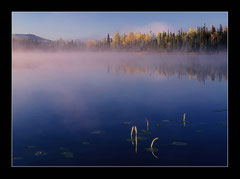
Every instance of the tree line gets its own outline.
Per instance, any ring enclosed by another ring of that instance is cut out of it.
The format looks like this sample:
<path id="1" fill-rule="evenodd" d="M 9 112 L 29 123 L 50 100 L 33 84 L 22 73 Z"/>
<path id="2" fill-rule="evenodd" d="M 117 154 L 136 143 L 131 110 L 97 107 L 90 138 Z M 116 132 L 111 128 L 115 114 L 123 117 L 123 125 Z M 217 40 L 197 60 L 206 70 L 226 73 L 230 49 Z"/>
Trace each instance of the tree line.
<path id="1" fill-rule="evenodd" d="M 21 40 L 17 39 L 13 39 L 13 47 L 20 46 L 27 48 L 33 48 L 31 47 L 48 49 L 77 50 L 87 49 L 94 50 L 108 50 L 139 51 L 153 51 L 166 52 L 179 51 L 188 52 L 209 51 L 226 50 L 227 46 L 227 39 L 228 29 L 226 26 L 224 27 L 220 24 L 218 28 L 217 28 L 212 25 L 209 30 L 204 23 L 204 26 L 198 27 L 195 29 L 190 28 L 188 31 L 182 31 L 182 28 L 175 33 L 169 31 L 165 31 L 159 32 L 155 34 L 151 31 L 148 33 L 136 33 L 132 32 L 121 34 L 117 31 L 111 38 L 108 33 L 107 37 L 101 40 L 89 40 L 85 42 L 78 40 L 64 41 L 66 40 L 61 39 L 54 41 L 41 42 L 28 39 Z"/>

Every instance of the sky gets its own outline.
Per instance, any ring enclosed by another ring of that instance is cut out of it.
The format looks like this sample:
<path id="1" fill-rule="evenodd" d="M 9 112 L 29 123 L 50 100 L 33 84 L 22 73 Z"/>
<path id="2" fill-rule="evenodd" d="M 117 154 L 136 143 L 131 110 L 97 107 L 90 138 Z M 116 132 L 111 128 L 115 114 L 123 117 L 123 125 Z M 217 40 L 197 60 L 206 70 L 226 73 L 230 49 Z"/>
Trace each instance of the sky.
<path id="1" fill-rule="evenodd" d="M 67 40 L 79 39 L 82 40 L 99 40 L 105 38 L 109 32 L 112 37 L 117 31 L 121 34 L 125 33 L 134 32 L 149 33 L 151 31 L 156 34 L 160 32 L 169 30 L 176 33 L 181 27 L 183 31 L 187 31 L 191 28 L 195 28 L 198 26 L 203 26 L 204 22 L 208 28 L 212 25 L 218 27 L 220 23 L 224 26 L 228 25 L 228 12 L 12 12 L 12 34 L 34 34 L 41 37 L 52 40 L 56 40 L 60 38 Z"/>

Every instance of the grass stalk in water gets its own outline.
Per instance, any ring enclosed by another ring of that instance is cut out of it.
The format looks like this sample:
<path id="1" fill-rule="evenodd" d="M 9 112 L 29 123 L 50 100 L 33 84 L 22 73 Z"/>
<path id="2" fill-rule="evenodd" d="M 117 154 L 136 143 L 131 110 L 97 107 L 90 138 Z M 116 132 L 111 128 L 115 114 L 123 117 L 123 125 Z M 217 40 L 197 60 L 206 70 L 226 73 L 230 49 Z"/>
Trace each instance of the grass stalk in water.
<path id="1" fill-rule="evenodd" d="M 183 120 L 184 128 L 186 124 L 185 119 L 185 112 L 183 116 Z"/>
<path id="2" fill-rule="evenodd" d="M 135 151 L 137 154 L 137 127 L 135 125 Z"/>
<path id="3" fill-rule="evenodd" d="M 146 117 L 145 118 L 147 125 L 147 132 L 149 129 L 149 122 Z"/>
<path id="4" fill-rule="evenodd" d="M 159 138 L 157 137 L 158 138 L 153 139 L 152 144 L 151 142 L 152 155 L 156 158 L 158 159 L 158 157 L 154 154 L 153 143 Z"/>
<path id="5" fill-rule="evenodd" d="M 132 126 L 131 132 L 130 137 L 131 135 L 131 139 L 132 145 L 134 145 L 133 138 L 132 133 L 133 135 L 133 131 L 135 128 L 135 126 Z"/>
<path id="6" fill-rule="evenodd" d="M 153 153 L 159 150 L 155 148 L 153 148 L 153 146 L 154 142 L 159 138 L 157 137 L 156 139 L 155 137 L 151 143 L 150 148 L 146 148 L 145 150 L 150 151 L 154 157 L 158 159 L 158 157 Z"/>
<path id="7" fill-rule="evenodd" d="M 154 141 L 158 139 L 158 137 L 154 139 L 153 140 L 150 147 L 153 148 L 153 143 L 156 142 Z"/>

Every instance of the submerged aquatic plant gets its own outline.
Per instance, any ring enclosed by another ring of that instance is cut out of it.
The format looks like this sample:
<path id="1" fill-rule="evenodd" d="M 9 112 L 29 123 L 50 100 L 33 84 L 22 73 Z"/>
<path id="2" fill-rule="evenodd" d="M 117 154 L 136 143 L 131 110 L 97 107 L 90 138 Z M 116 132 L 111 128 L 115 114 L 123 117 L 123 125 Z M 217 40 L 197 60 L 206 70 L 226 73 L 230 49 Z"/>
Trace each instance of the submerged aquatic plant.
<path id="1" fill-rule="evenodd" d="M 89 145 L 91 143 L 87 142 L 81 142 L 81 144 L 85 145 Z"/>
<path id="2" fill-rule="evenodd" d="M 101 134 L 105 132 L 101 130 L 100 130 L 96 131 L 93 131 L 92 134 Z"/>
<path id="3" fill-rule="evenodd" d="M 59 154 L 63 155 L 65 158 L 73 158 L 73 152 L 63 152 Z"/>
<path id="4" fill-rule="evenodd" d="M 37 151 L 35 154 L 35 156 L 43 156 L 47 154 L 46 152 L 42 151 Z"/>
<path id="5" fill-rule="evenodd" d="M 164 122 L 171 122 L 173 120 L 161 120 Z"/>
<path id="6" fill-rule="evenodd" d="M 219 126 L 225 126 L 227 124 L 224 122 L 217 122 L 216 125 Z"/>
<path id="7" fill-rule="evenodd" d="M 195 132 L 200 133 L 204 131 L 205 130 L 195 130 Z"/>
<path id="8" fill-rule="evenodd" d="M 31 145 L 27 146 L 26 146 L 23 148 L 29 149 L 33 149 L 37 148 L 37 146 Z"/>
<path id="9" fill-rule="evenodd" d="M 19 160 L 23 159 L 23 157 L 13 157 L 13 160 Z"/>
<path id="10" fill-rule="evenodd" d="M 58 150 L 65 151 L 70 150 L 66 147 L 59 147 Z"/>
<path id="11" fill-rule="evenodd" d="M 131 122 L 126 121 L 124 122 L 123 123 L 123 124 L 128 125 L 134 124 Z"/>
<path id="12" fill-rule="evenodd" d="M 165 125 L 159 124 L 154 125 L 157 127 L 163 127 Z"/>
<path id="13" fill-rule="evenodd" d="M 138 136 L 137 139 L 140 140 L 147 140 L 147 138 L 146 137 Z"/>
<path id="14" fill-rule="evenodd" d="M 140 130 L 142 131 L 138 134 L 141 135 L 150 135 L 152 133 L 150 131 L 144 130 Z"/>
<path id="15" fill-rule="evenodd" d="M 215 112 L 226 112 L 228 110 L 226 109 L 220 109 L 218 110 L 213 111 Z"/>
<path id="16" fill-rule="evenodd" d="M 175 141 L 171 143 L 171 145 L 182 146 L 186 146 L 188 144 L 184 142 L 177 142 Z"/>

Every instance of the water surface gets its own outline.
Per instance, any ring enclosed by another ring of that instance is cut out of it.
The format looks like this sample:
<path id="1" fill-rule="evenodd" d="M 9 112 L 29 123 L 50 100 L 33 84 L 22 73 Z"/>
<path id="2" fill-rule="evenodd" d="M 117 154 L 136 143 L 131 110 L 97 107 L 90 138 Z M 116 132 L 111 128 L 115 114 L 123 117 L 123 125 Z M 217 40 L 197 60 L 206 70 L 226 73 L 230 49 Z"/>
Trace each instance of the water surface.
<path id="1" fill-rule="evenodd" d="M 31 52 L 13 52 L 12 65 L 12 83 L 13 87 L 12 94 L 12 132 L 13 166 L 227 166 L 227 54 L 190 54 L 186 55 L 182 54 L 163 55 L 153 54 L 90 52 L 73 53 L 61 52 L 55 53 Z M 154 142 L 154 150 L 149 150 L 152 140 L 157 137 L 159 138 Z M 131 130 L 134 125 L 137 129 L 137 138 L 134 130 L 131 137 Z M 182 118 L 185 112 L 185 120 Z"/>

